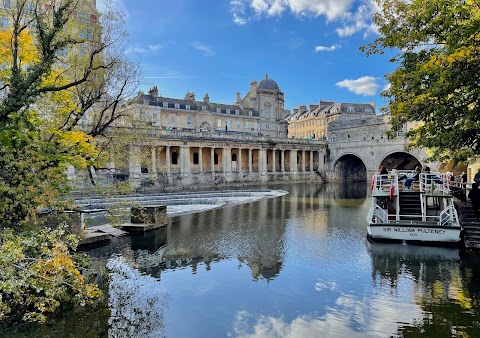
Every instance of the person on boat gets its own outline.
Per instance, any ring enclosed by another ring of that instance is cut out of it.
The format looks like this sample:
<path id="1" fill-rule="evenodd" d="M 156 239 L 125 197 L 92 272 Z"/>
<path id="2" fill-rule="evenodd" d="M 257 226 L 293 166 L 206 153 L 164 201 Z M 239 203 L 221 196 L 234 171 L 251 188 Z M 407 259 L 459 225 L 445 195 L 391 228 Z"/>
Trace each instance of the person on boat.
<path id="1" fill-rule="evenodd" d="M 467 179 L 467 174 L 464 172 L 462 172 L 461 179 L 461 187 L 462 191 L 460 200 L 464 202 L 466 202 L 466 185 L 468 178 Z"/>
<path id="2" fill-rule="evenodd" d="M 388 172 L 385 166 L 382 166 L 380 171 L 380 175 L 388 175 Z"/>
<path id="3" fill-rule="evenodd" d="M 475 183 L 480 184 L 480 168 L 478 168 L 477 172 L 474 177 L 474 179 L 473 179 Z"/>
<path id="4" fill-rule="evenodd" d="M 469 193 L 468 197 L 469 197 L 472 203 L 473 208 L 475 216 L 477 222 L 480 221 L 479 213 L 480 201 L 480 191 L 478 188 L 478 183 L 472 183 L 472 188 Z"/>
<path id="5" fill-rule="evenodd" d="M 405 187 L 406 189 L 410 189 L 413 182 L 419 180 L 419 177 L 421 172 L 421 168 L 420 166 L 416 166 L 415 168 L 415 172 L 413 177 L 407 177 L 405 181 Z"/>

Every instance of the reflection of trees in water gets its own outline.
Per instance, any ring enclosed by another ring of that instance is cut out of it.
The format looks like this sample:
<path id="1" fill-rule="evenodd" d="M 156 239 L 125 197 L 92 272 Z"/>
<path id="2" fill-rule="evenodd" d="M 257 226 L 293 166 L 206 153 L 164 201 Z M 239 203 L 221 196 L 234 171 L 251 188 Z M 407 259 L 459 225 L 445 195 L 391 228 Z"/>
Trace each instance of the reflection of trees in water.
<path id="1" fill-rule="evenodd" d="M 480 274 L 480 265 L 478 257 L 473 265 L 470 261 L 467 265 L 460 258 L 458 249 L 451 248 L 418 246 L 389 243 L 377 243 L 373 242 L 368 244 L 372 260 L 372 280 L 374 284 L 388 285 L 396 291 L 399 280 L 406 279 L 413 281 L 413 297 L 425 315 L 413 325 L 399 326 L 398 335 L 404 337 L 430 336 L 447 337 L 454 335 L 473 337 L 477 337 L 480 330 L 480 312 L 478 279 L 474 279 L 474 274 Z"/>
<path id="2" fill-rule="evenodd" d="M 109 260 L 107 266 L 111 272 L 111 281 L 109 291 L 109 304 L 111 311 L 111 316 L 109 320 L 109 337 L 121 338 L 140 337 L 165 337 L 165 312 L 167 308 L 167 302 L 168 298 L 165 290 L 161 288 L 157 280 L 149 276 L 144 276 L 126 264 L 118 259 Z"/>

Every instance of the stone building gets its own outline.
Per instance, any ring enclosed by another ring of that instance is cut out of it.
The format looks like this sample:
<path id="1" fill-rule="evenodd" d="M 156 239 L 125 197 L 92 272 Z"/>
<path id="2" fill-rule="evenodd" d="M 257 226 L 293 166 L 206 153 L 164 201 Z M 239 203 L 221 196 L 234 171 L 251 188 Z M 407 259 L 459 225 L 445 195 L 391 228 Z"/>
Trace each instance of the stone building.
<path id="1" fill-rule="evenodd" d="M 130 100 L 125 108 L 125 112 L 133 117 L 136 122 L 141 122 L 161 130 L 190 131 L 202 133 L 206 136 L 223 134 L 232 135 L 248 135 L 281 138 L 286 138 L 287 124 L 285 120 L 284 95 L 275 81 L 267 76 L 258 83 L 252 80 L 249 92 L 242 98 L 238 92 L 235 104 L 227 104 L 211 102 L 207 92 L 201 101 L 197 101 L 194 93 L 187 92 L 183 99 L 171 98 L 159 95 L 157 87 L 152 87 L 147 94 L 140 92 L 134 99 Z"/>
<path id="2" fill-rule="evenodd" d="M 321 100 L 318 104 L 310 104 L 308 109 L 306 105 L 302 105 L 294 109 L 292 114 L 287 117 L 288 127 L 288 137 L 300 139 L 323 139 L 328 137 L 328 125 L 338 119 L 345 120 L 349 120 L 372 117 L 376 116 L 374 103 L 365 104 L 351 103 L 337 103 L 330 101 L 325 101 Z"/>

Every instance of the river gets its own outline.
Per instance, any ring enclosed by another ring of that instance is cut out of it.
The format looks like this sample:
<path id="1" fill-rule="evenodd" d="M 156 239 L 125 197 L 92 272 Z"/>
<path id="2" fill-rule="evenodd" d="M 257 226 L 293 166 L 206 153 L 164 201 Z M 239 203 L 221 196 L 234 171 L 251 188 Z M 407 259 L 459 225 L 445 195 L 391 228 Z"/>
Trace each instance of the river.
<path id="1" fill-rule="evenodd" d="M 371 202 L 367 184 L 311 184 L 272 185 L 267 188 L 287 190 L 290 194 L 253 203 L 230 206 L 195 214 L 173 217 L 166 229 L 137 236 L 115 239 L 109 244 L 87 250 L 95 269 L 104 270 L 106 263 L 123 270 L 102 286 L 110 293 L 110 307 L 81 314 L 72 314 L 52 324 L 44 326 L 22 326 L 0 329 L 0 336 L 11 337 L 325 337 L 452 337 L 478 337 L 480 332 L 480 254 L 463 253 L 459 249 L 384 243 L 370 243 L 366 237 L 365 217 Z"/>

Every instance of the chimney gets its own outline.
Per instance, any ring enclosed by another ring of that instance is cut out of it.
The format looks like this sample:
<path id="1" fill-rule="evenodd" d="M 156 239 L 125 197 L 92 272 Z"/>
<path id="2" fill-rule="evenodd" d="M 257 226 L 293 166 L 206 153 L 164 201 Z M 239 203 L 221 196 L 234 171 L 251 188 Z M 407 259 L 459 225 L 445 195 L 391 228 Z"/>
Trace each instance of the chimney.
<path id="1" fill-rule="evenodd" d="M 203 99 L 203 102 L 208 103 L 210 103 L 209 97 L 208 93 L 206 93 Z"/>
<path id="2" fill-rule="evenodd" d="M 250 83 L 250 93 L 255 94 L 257 89 L 257 82 L 258 81 L 254 80 Z"/>
<path id="3" fill-rule="evenodd" d="M 241 93 L 239 92 L 237 92 L 236 97 L 236 103 L 240 103 L 241 101 Z"/>
<path id="4" fill-rule="evenodd" d="M 195 101 L 195 94 L 192 92 L 187 92 L 185 95 L 184 100 Z"/>
<path id="5" fill-rule="evenodd" d="M 149 91 L 148 94 L 154 97 L 158 97 L 158 90 L 157 86 L 153 86 Z"/>

